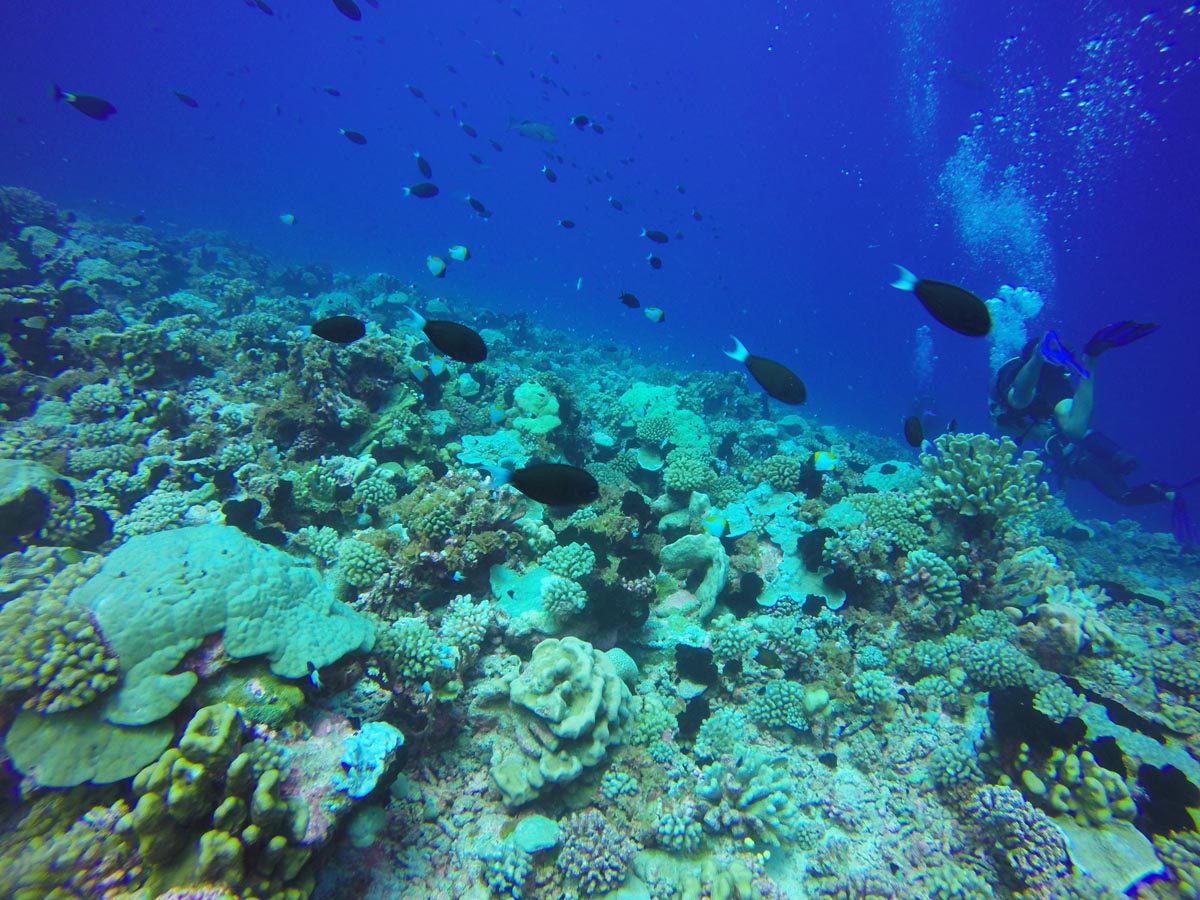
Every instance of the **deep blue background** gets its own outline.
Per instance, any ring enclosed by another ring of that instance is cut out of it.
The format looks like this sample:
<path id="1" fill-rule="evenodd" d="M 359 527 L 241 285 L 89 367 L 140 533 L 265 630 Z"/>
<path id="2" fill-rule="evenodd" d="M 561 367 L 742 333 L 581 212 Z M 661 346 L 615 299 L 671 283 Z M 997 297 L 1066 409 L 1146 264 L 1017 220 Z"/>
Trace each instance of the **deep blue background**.
<path id="1" fill-rule="evenodd" d="M 810 414 L 894 434 L 916 388 L 911 369 L 913 331 L 928 321 L 916 301 L 887 287 L 897 260 L 923 275 L 960 281 L 985 297 L 1017 275 L 969 259 L 937 187 L 938 173 L 975 114 L 995 173 L 1011 164 L 1045 211 L 1057 279 L 1039 328 L 1053 327 L 1077 346 L 1099 325 L 1124 316 L 1161 321 L 1158 335 L 1103 359 L 1096 424 L 1142 456 L 1145 475 L 1178 480 L 1200 473 L 1197 432 L 1200 179 L 1194 153 L 1200 133 L 1200 17 L 1178 2 L 1140 22 L 1145 9 L 1120 2 L 983 4 L 911 0 L 804 4 L 665 2 L 414 4 L 383 0 L 354 24 L 325 0 L 272 0 L 273 18 L 238 0 L 100 4 L 48 0 L 0 7 L 5 62 L 0 87 L 0 182 L 30 186 L 63 205 L 119 220 L 141 211 L 154 228 L 219 228 L 288 260 L 325 263 L 349 272 L 391 271 L 454 300 L 532 311 L 549 324 L 574 328 L 582 340 L 622 338 L 636 345 L 646 360 L 719 369 L 734 365 L 719 353 L 733 332 L 753 351 L 791 364 L 809 384 Z M 986 427 L 987 346 L 933 325 L 939 361 L 934 384 L 940 405 L 967 427 Z M 1077 175 L 1083 108 L 1059 98 L 1059 89 L 1077 74 L 1092 84 L 1091 128 L 1102 136 Z M 48 98 L 49 82 L 110 99 L 120 112 L 107 122 L 95 122 Z M 424 270 L 424 257 L 461 241 L 475 256 L 438 283 Z M 418 148 L 433 165 L 442 194 L 431 201 L 402 196 L 402 186 L 420 180 L 411 156 Z M 910 118 L 911 79 L 929 74 L 939 103 L 924 127 Z M 506 129 L 509 115 L 549 122 L 560 140 L 541 145 Z M 663 270 L 648 268 L 642 226 L 686 234 L 662 249 Z M 616 303 L 622 289 L 668 311 L 658 327 Z M 1110 42 L 1105 64 L 1088 70 L 1081 50 L 1089 37 Z M 547 149 L 564 157 L 553 185 L 539 173 Z M 470 191 L 496 213 L 481 221 L 462 200 Z M 576 112 L 601 122 L 603 136 L 569 126 Z M 1090 510 L 1115 511 L 1078 489 L 1072 496 Z M 370 143 L 355 147 L 337 128 L 361 130 Z M 481 132 L 474 140 L 460 130 L 450 108 Z M 191 93 L 200 109 L 179 104 L 171 90 Z M 608 207 L 610 192 L 626 204 L 623 214 Z M 427 101 L 413 98 L 404 83 L 420 85 Z M 560 216 L 578 222 L 573 232 L 556 227 Z M 286 211 L 298 216 L 292 229 L 277 220 Z"/>

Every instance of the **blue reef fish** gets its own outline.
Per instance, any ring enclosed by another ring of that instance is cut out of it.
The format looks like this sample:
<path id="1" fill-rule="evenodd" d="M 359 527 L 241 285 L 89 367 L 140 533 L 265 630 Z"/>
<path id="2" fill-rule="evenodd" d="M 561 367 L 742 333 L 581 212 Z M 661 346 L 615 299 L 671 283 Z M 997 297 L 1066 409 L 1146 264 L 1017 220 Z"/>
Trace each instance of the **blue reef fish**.
<path id="1" fill-rule="evenodd" d="M 430 377 L 430 371 L 428 367 L 422 363 L 414 361 L 409 363 L 408 369 L 413 378 L 417 381 L 423 383 Z"/>
<path id="2" fill-rule="evenodd" d="M 349 141 L 357 145 L 364 145 L 368 142 L 366 138 L 362 133 L 355 131 L 342 128 L 338 128 L 338 132 L 342 135 Z"/>
<path id="3" fill-rule="evenodd" d="M 433 354 L 430 359 L 428 366 L 429 372 L 435 377 L 439 376 L 446 371 L 447 366 L 444 358 L 437 354 Z"/>
<path id="4" fill-rule="evenodd" d="M 421 182 L 404 188 L 403 192 L 405 196 L 414 196 L 423 199 L 428 199 L 437 196 L 439 192 L 437 185 L 430 182 Z"/>
<path id="5" fill-rule="evenodd" d="M 431 255 L 426 258 L 426 266 L 430 273 L 439 278 L 444 277 L 447 267 L 446 262 L 439 256 Z"/>
<path id="6" fill-rule="evenodd" d="M 415 151 L 414 157 L 417 167 L 423 177 L 428 180 L 432 178 L 432 169 L 431 165 L 422 155 L 419 151 Z"/>
<path id="7" fill-rule="evenodd" d="M 411 83 L 406 83 L 405 86 L 414 97 L 421 100 L 425 100 L 425 96 L 421 88 Z"/>
<path id="8" fill-rule="evenodd" d="M 569 230 L 575 228 L 575 221 L 568 219 L 559 219 L 557 223 L 562 228 Z"/>
<path id="9" fill-rule="evenodd" d="M 703 517 L 701 521 L 701 527 L 706 533 L 719 538 L 725 535 L 728 528 L 728 523 L 725 517 L 715 513 L 710 513 Z"/>
<path id="10" fill-rule="evenodd" d="M 477 130 L 471 125 L 460 120 L 458 124 L 461 130 L 471 138 L 476 138 L 478 134 Z"/>
<path id="11" fill-rule="evenodd" d="M 660 308 L 652 306 L 645 307 L 643 311 L 646 318 L 650 321 L 657 324 L 662 323 L 665 319 L 665 312 Z"/>
<path id="12" fill-rule="evenodd" d="M 669 236 L 663 231 L 656 229 L 649 229 L 643 228 L 640 235 L 656 243 L 665 244 L 669 241 Z"/>
<path id="13" fill-rule="evenodd" d="M 117 112 L 116 107 L 108 101 L 97 96 L 64 91 L 56 83 L 51 85 L 51 95 L 56 102 L 65 100 L 68 104 L 83 114 L 97 121 L 105 120 Z"/>
<path id="14" fill-rule="evenodd" d="M 557 176 L 553 169 L 546 165 L 543 165 L 541 169 L 542 174 L 545 176 L 546 180 L 552 183 L 557 182 Z"/>
<path id="15" fill-rule="evenodd" d="M 470 259 L 471 255 L 467 247 L 463 245 L 455 245 L 449 248 L 448 254 L 452 260 L 461 262 Z"/>
<path id="16" fill-rule="evenodd" d="M 663 264 L 661 258 L 655 255 L 651 254 L 646 257 L 646 258 L 651 268 L 657 270 L 661 269 Z"/>
<path id="17" fill-rule="evenodd" d="M 337 88 L 329 85 L 325 85 L 322 89 L 327 95 L 334 97 L 341 97 L 341 92 Z"/>
<path id="18" fill-rule="evenodd" d="M 293 213 L 285 213 L 278 216 L 281 223 L 287 226 L 295 225 L 296 217 Z"/>
<path id="19" fill-rule="evenodd" d="M 360 21 L 362 17 L 362 13 L 354 0 L 333 0 L 334 5 L 338 11 L 348 18 L 354 21 Z"/>
<path id="20" fill-rule="evenodd" d="M 517 132 L 520 136 L 543 142 L 552 142 L 557 141 L 557 134 L 549 125 L 529 119 L 518 119 L 510 117 L 508 124 L 508 129 Z"/>
<path id="21" fill-rule="evenodd" d="M 570 121 L 576 128 L 581 130 L 589 125 L 590 121 L 589 117 L 585 115 L 580 114 L 571 117 Z"/>
<path id="22" fill-rule="evenodd" d="M 837 459 L 833 453 L 823 450 L 819 450 L 814 452 L 812 459 L 814 469 L 819 472 L 828 472 L 836 469 Z"/>
<path id="23" fill-rule="evenodd" d="M 629 308 L 636 308 L 640 307 L 640 302 L 637 296 L 629 292 L 623 292 L 619 294 L 618 298 L 623 305 Z"/>
<path id="24" fill-rule="evenodd" d="M 172 92 L 182 104 L 191 108 L 199 108 L 199 103 L 193 97 L 183 92 L 174 89 Z"/>
<path id="25" fill-rule="evenodd" d="M 488 410 L 488 417 L 490 422 L 494 424 L 498 424 L 503 421 L 506 411 L 506 406 L 500 401 L 492 403 Z"/>
<path id="26" fill-rule="evenodd" d="M 623 211 L 624 207 L 622 201 L 615 197 L 610 195 L 607 199 L 612 208 L 618 211 Z"/>
<path id="27" fill-rule="evenodd" d="M 469 194 L 465 197 L 466 201 L 479 216 L 486 219 L 491 217 L 492 213 L 481 200 Z"/>
<path id="28" fill-rule="evenodd" d="M 938 321 L 952 330 L 969 337 L 984 337 L 990 332 L 992 323 L 989 311 L 984 301 L 971 292 L 959 286 L 946 282 L 927 279 L 919 279 L 911 272 L 902 266 L 896 264 L 899 274 L 897 279 L 891 283 L 894 288 L 914 293 L 928 312 Z"/>

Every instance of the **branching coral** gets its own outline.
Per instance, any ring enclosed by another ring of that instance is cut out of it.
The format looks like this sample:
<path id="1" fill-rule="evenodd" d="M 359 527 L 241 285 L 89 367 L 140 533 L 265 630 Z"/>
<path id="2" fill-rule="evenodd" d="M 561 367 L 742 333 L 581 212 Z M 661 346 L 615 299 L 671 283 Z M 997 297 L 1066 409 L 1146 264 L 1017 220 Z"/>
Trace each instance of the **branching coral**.
<path id="1" fill-rule="evenodd" d="M 1047 485 L 1037 480 L 1043 465 L 1035 452 L 1026 451 L 1018 456 L 1018 446 L 1009 438 L 994 439 L 984 434 L 943 434 L 936 439 L 937 453 L 922 454 L 920 461 L 928 477 L 928 490 L 935 505 L 950 509 L 962 516 L 976 520 L 980 526 L 989 527 L 1004 519 L 1033 513 L 1049 498 Z"/>
<path id="2" fill-rule="evenodd" d="M 586 811 L 573 813 L 562 822 L 562 849 L 556 862 L 557 868 L 568 877 L 576 881 L 582 893 L 589 896 L 608 893 L 624 882 L 629 863 L 640 847 L 633 839 L 621 833 L 598 811 L 591 809 Z"/>
<path id="3" fill-rule="evenodd" d="M 702 815 L 703 828 L 713 834 L 727 833 L 752 844 L 779 846 L 795 837 L 801 822 L 800 807 L 794 802 L 790 776 L 783 764 L 761 748 L 755 748 L 735 757 L 727 757 L 703 769 L 696 787 L 696 795 L 707 804 Z"/>
<path id="4" fill-rule="evenodd" d="M 556 575 L 577 581 L 590 574 L 596 563 L 596 555 L 588 545 L 580 543 L 571 543 L 564 545 L 557 545 L 541 556 L 541 565 Z"/>
<path id="5" fill-rule="evenodd" d="M 1014 789 L 1000 786 L 985 786 L 977 789 L 964 810 L 979 822 L 1006 877 L 1017 887 L 1028 890 L 1051 889 L 1055 882 L 1070 875 L 1070 865 L 1064 836 L 1043 813 L 1036 809 Z"/>

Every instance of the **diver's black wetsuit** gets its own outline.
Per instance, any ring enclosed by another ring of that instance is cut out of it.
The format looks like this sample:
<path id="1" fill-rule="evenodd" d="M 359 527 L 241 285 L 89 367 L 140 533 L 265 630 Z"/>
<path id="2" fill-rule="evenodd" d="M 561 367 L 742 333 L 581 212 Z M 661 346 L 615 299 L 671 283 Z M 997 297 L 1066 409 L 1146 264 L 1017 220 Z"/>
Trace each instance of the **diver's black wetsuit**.
<path id="1" fill-rule="evenodd" d="M 1033 400 L 1025 409 L 1013 409 L 1008 400 L 1009 391 L 1030 352 L 1039 352 L 1031 341 L 1021 356 L 1008 360 L 999 371 L 989 399 L 992 417 L 997 429 L 1013 438 L 1019 446 L 1028 439 L 1044 455 L 1050 468 L 1062 483 L 1071 478 L 1087 481 L 1108 498 L 1122 505 L 1143 505 L 1168 500 L 1167 487 L 1153 481 L 1130 487 L 1126 479 L 1138 465 L 1137 459 L 1101 432 L 1090 431 L 1079 441 L 1068 441 L 1057 429 L 1053 411 L 1058 403 L 1073 396 L 1075 390 L 1065 369 L 1051 364 L 1042 367 Z"/>

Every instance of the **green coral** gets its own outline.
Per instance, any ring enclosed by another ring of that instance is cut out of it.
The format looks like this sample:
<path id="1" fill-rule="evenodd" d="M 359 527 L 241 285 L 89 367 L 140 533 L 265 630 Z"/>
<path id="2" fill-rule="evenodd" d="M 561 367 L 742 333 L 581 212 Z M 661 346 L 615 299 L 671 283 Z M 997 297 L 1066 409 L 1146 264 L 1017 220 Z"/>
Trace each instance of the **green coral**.
<path id="1" fill-rule="evenodd" d="M 860 702 L 869 709 L 876 710 L 885 709 L 895 705 L 899 698 L 899 688 L 894 678 L 886 673 L 877 669 L 871 669 L 860 672 L 854 679 L 852 683 L 853 692 Z"/>
<path id="2" fill-rule="evenodd" d="M 649 746 L 663 740 L 672 738 L 678 730 L 678 722 L 676 716 L 672 714 L 660 697 L 653 693 L 634 697 L 632 701 L 635 712 L 626 726 L 625 738 L 629 744 Z"/>
<path id="3" fill-rule="evenodd" d="M 1100 766 L 1090 750 L 1055 748 L 1046 758 L 1036 759 L 1027 745 L 1022 744 L 1016 762 L 1020 769 L 1020 785 L 1027 794 L 1042 802 L 1054 813 L 1070 815 L 1081 825 L 1101 826 L 1116 819 L 1132 820 L 1138 813 L 1126 782 L 1119 774 Z"/>
<path id="4" fill-rule="evenodd" d="M 193 882 L 214 882 L 245 892 L 269 897 L 294 882 L 312 852 L 301 844 L 309 823 L 309 809 L 301 796 L 284 797 L 281 788 L 288 769 L 287 754 L 263 741 L 242 742 L 242 723 L 236 709 L 225 703 L 200 708 L 177 743 L 155 762 L 141 770 L 133 780 L 133 794 L 139 798 L 129 817 L 143 859 L 150 864 L 148 887 L 155 891 Z"/>
<path id="5" fill-rule="evenodd" d="M 962 593 L 958 577 L 953 568 L 943 559 L 935 553 L 926 549 L 915 549 L 907 552 L 901 578 L 903 584 L 918 591 L 928 600 L 939 606 L 962 604 Z"/>
<path id="6" fill-rule="evenodd" d="M 989 689 L 1028 685 L 1033 685 L 1045 676 L 1034 661 L 1009 642 L 1002 639 L 990 639 L 969 645 L 960 655 L 960 661 L 971 682 L 982 689 Z"/>
<path id="7" fill-rule="evenodd" d="M 849 505 L 863 514 L 868 524 L 886 533 L 899 550 L 906 552 L 920 548 L 928 542 L 928 530 L 933 520 L 929 496 L 923 492 L 886 491 L 875 493 L 853 493 L 845 500 Z"/>
<path id="8" fill-rule="evenodd" d="M 49 714 L 78 708 L 91 702 L 117 682 L 119 661 L 98 632 L 87 607 L 69 604 L 49 593 L 20 596 L 0 607 L 0 692 L 21 698 L 21 708 Z"/>
<path id="9" fill-rule="evenodd" d="M 676 810 L 668 810 L 661 815 L 655 827 L 655 835 L 658 845 L 677 852 L 692 853 L 699 849 L 703 838 L 703 828 L 700 822 L 696 820 L 694 811 L 689 806 Z"/>
<path id="10" fill-rule="evenodd" d="M 403 617 L 395 620 L 390 627 L 379 632 L 377 655 L 385 659 L 385 665 L 393 675 L 409 683 L 418 685 L 432 677 L 439 665 L 441 646 L 436 633 L 421 618 Z"/>
<path id="11" fill-rule="evenodd" d="M 512 421 L 513 428 L 530 436 L 546 435 L 561 425 L 559 400 L 543 385 L 532 382 L 524 382 L 514 390 L 514 407 L 518 414 Z"/>
<path id="12" fill-rule="evenodd" d="M 314 556 L 326 567 L 330 567 L 336 564 L 339 558 L 341 541 L 339 533 L 330 526 L 316 526 L 308 525 L 298 530 L 293 541 L 294 545 L 303 549 Z"/>
<path id="13" fill-rule="evenodd" d="M 646 445 L 661 446 L 670 439 L 673 429 L 673 423 L 671 417 L 664 415 L 654 415 L 638 418 L 635 428 L 635 433 L 638 440 Z"/>
<path id="14" fill-rule="evenodd" d="M 793 839 L 798 832 L 802 821 L 799 807 L 793 799 L 795 791 L 791 778 L 781 761 L 762 748 L 755 748 L 735 757 L 727 757 L 703 769 L 696 787 L 696 796 L 707 804 L 701 819 L 705 831 L 715 834 L 729 833 L 750 846 L 761 844 L 777 847 Z"/>
<path id="15" fill-rule="evenodd" d="M 571 579 L 554 575 L 548 575 L 541 581 L 540 596 L 542 608 L 554 621 L 562 622 L 583 610 L 587 603 L 587 593 L 581 585 Z"/>
<path id="16" fill-rule="evenodd" d="M 714 475 L 708 457 L 692 448 L 678 447 L 667 454 L 663 475 L 663 483 L 670 490 L 686 494 L 695 491 L 702 491 Z"/>
<path id="17" fill-rule="evenodd" d="M 593 550 L 586 544 L 574 542 L 564 545 L 557 545 L 544 554 L 540 561 L 541 565 L 555 575 L 576 581 L 580 580 L 591 573 L 596 563 L 596 556 Z"/>
<path id="18" fill-rule="evenodd" d="M 460 664 L 469 665 L 478 657 L 488 630 L 493 620 L 493 606 L 489 600 L 474 602 L 470 595 L 458 595 L 450 602 L 439 626 L 438 634 L 441 644 L 457 648 Z"/>
<path id="19" fill-rule="evenodd" d="M 345 582 L 354 588 L 363 589 L 368 588 L 387 573 L 389 566 L 388 558 L 384 553 L 372 544 L 352 538 L 340 542 L 338 558 L 338 569 Z"/>
<path id="20" fill-rule="evenodd" d="M 806 474 L 806 467 L 797 457 L 784 454 L 776 454 L 764 460 L 759 467 L 759 474 L 762 479 L 770 484 L 775 490 L 794 492 L 799 491 L 803 484 Z"/>
<path id="21" fill-rule="evenodd" d="M 262 724 L 276 731 L 293 721 L 297 710 L 304 704 L 304 693 L 300 688 L 275 676 L 262 663 L 250 662 L 231 667 L 210 681 L 203 683 L 197 692 L 197 700 L 204 705 L 225 704 L 237 708 L 248 723 Z"/>
<path id="22" fill-rule="evenodd" d="M 746 714 L 736 707 L 722 707 L 712 712 L 704 721 L 698 729 L 694 745 L 695 755 L 699 758 L 714 759 L 726 754 L 731 754 L 741 744 L 746 742 L 751 726 Z"/>
<path id="23" fill-rule="evenodd" d="M 709 627 L 711 647 L 716 661 L 741 660 L 755 651 L 760 643 L 760 637 L 749 623 L 740 620 L 731 614 L 726 613 L 714 618 Z"/>
<path id="24" fill-rule="evenodd" d="M 989 900 L 995 896 L 993 889 L 982 875 L 970 869 L 958 865 L 946 864 L 924 871 L 918 876 L 917 885 L 919 896 L 925 900 Z"/>
<path id="25" fill-rule="evenodd" d="M 746 706 L 751 717 L 765 726 L 775 728 L 790 727 L 802 730 L 807 727 L 808 721 L 805 704 L 805 689 L 803 685 L 785 680 L 775 680 L 767 683 L 756 697 Z"/>
<path id="26" fill-rule="evenodd" d="M 937 453 L 921 454 L 920 462 L 928 477 L 928 490 L 935 504 L 989 524 L 999 520 L 1034 513 L 1049 498 L 1049 489 L 1038 477 L 1043 464 L 1034 451 L 1019 453 L 1017 445 L 1008 437 L 996 439 L 984 434 L 947 433 L 936 438 Z"/>

